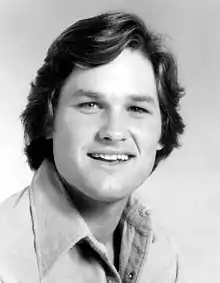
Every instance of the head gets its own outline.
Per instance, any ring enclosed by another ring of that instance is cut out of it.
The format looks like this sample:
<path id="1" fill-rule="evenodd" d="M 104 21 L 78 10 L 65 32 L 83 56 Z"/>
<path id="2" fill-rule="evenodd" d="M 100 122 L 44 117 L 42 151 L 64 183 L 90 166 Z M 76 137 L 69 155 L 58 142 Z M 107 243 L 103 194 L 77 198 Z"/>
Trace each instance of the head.
<path id="1" fill-rule="evenodd" d="M 49 49 L 43 65 L 39 70 L 35 79 L 32 83 L 27 105 L 21 116 L 25 131 L 25 151 L 31 169 L 37 170 L 45 158 L 54 163 L 61 174 L 69 183 L 74 182 L 83 170 L 87 172 L 92 172 L 90 177 L 83 172 L 80 179 L 85 179 L 86 184 L 76 182 L 76 186 L 89 186 L 95 175 L 99 178 L 101 171 L 106 177 L 106 169 L 109 180 L 107 186 L 113 186 L 121 181 L 122 188 L 126 180 L 131 184 L 131 188 L 141 185 L 144 181 L 156 168 L 161 160 L 165 159 L 179 144 L 179 136 L 183 133 L 184 125 L 179 113 L 179 101 L 184 92 L 178 81 L 176 62 L 173 55 L 166 50 L 160 37 L 148 30 L 144 23 L 137 16 L 126 13 L 107 13 L 95 17 L 79 21 L 64 31 L 53 43 Z M 86 163 L 82 156 L 93 153 L 108 149 L 127 151 L 134 156 L 132 166 L 121 173 L 121 169 L 117 169 L 117 175 L 112 167 L 107 169 L 96 168 L 92 162 Z M 144 101 L 134 99 L 138 97 L 150 96 Z M 67 178 L 73 173 L 72 179 Z M 64 173 L 67 167 L 69 172 Z"/>

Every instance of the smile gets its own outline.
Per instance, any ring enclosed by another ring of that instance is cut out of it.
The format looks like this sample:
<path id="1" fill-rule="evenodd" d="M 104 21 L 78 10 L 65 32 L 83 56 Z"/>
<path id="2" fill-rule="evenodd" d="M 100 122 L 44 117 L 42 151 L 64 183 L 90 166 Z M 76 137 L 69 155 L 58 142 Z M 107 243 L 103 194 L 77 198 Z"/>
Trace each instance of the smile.
<path id="1" fill-rule="evenodd" d="M 112 154 L 96 153 L 90 153 L 87 155 L 91 158 L 102 161 L 109 162 L 124 162 L 130 160 L 133 156 L 134 158 L 134 156 L 126 154 Z"/>

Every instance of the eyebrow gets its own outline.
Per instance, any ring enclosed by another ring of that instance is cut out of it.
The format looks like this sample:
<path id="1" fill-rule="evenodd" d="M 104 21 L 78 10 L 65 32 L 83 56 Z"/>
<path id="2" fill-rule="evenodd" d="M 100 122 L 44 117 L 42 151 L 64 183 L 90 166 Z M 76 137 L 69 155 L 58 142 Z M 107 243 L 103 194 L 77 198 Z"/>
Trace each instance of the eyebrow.
<path id="1" fill-rule="evenodd" d="M 104 96 L 100 93 L 87 90 L 80 89 L 73 95 L 80 98 L 81 97 L 85 97 L 95 99 L 102 99 L 103 97 Z"/>
<path id="2" fill-rule="evenodd" d="M 137 102 L 145 102 L 155 104 L 155 102 L 153 98 L 151 96 L 147 95 L 130 95 L 129 97 L 132 101 Z"/>
<path id="3" fill-rule="evenodd" d="M 76 94 L 76 97 L 84 97 L 98 100 L 99 99 L 103 99 L 104 97 L 103 93 L 95 92 L 88 90 L 79 89 L 75 94 L 74 97 Z M 138 95 L 130 94 L 132 95 L 128 95 L 128 98 L 134 102 L 146 102 L 151 104 L 155 104 L 155 102 L 154 98 L 148 95 Z"/>

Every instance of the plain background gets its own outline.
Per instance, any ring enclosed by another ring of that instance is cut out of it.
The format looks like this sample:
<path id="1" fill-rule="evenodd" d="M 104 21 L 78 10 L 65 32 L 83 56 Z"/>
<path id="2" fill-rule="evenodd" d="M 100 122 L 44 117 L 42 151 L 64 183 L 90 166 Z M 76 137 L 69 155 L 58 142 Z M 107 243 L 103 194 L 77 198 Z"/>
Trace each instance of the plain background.
<path id="1" fill-rule="evenodd" d="M 65 28 L 80 18 L 91 16 L 104 11 L 117 9 L 135 12 L 142 17 L 151 29 L 167 35 L 167 43 L 174 52 L 178 60 L 180 78 L 186 89 L 186 95 L 182 101 L 181 113 L 184 117 L 187 127 L 182 140 L 182 148 L 174 151 L 170 157 L 164 162 L 159 167 L 146 183 L 140 188 L 139 192 L 150 207 L 154 208 L 154 214 L 162 223 L 177 242 L 185 263 L 186 272 L 189 278 L 189 283 L 215 283 L 220 282 L 220 185 L 219 177 L 220 171 L 220 126 L 220 81 L 219 76 L 220 54 L 220 2 L 208 0 L 199 1 L 187 0 L 182 1 L 168 0 L 137 0 L 81 1 L 67 0 L 58 1 L 52 0 L 1 0 L 0 5 L 0 135 L 0 178 L 1 182 L 0 195 L 0 200 L 22 189 L 29 184 L 32 174 L 29 170 L 23 152 L 23 132 L 18 118 L 25 105 L 30 83 L 44 59 L 46 51 L 53 39 Z"/>

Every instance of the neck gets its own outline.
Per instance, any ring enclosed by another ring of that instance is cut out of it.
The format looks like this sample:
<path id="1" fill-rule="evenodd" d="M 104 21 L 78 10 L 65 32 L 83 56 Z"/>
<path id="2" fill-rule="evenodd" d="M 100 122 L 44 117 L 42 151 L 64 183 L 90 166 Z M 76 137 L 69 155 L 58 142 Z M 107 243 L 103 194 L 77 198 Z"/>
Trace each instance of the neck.
<path id="1" fill-rule="evenodd" d="M 68 194 L 71 200 L 87 224 L 91 232 L 96 239 L 100 242 L 109 247 L 113 244 L 113 236 L 121 217 L 121 215 L 127 202 L 128 198 L 120 200 L 116 202 L 110 202 L 98 201 L 90 198 L 85 195 L 75 188 L 71 186 L 71 187 L 65 183 L 65 187 Z"/>

